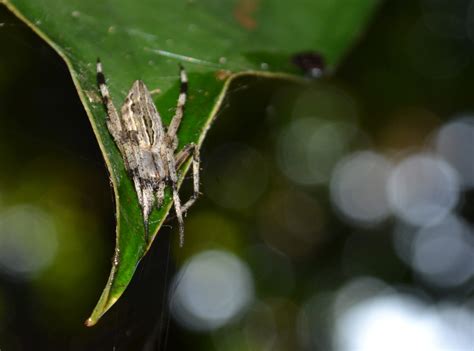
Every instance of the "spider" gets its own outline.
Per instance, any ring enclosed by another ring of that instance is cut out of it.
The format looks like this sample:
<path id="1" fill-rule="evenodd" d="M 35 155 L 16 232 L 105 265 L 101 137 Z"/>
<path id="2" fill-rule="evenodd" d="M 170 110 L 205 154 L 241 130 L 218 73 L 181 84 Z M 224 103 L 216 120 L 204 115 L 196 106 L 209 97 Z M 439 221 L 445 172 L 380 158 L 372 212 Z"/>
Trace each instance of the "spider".
<path id="1" fill-rule="evenodd" d="M 107 112 L 106 122 L 108 129 L 114 140 L 124 160 L 126 170 L 133 182 L 143 217 L 146 239 L 148 238 L 149 216 L 154 206 L 161 208 L 165 195 L 165 187 L 171 187 L 174 206 L 179 225 L 180 247 L 184 242 L 184 226 L 183 215 L 196 200 L 199 194 L 199 150 L 196 144 L 190 143 L 177 152 L 178 140 L 177 134 L 184 112 L 187 96 L 188 82 L 186 72 L 183 67 L 179 64 L 180 90 L 175 113 L 168 127 L 164 126 L 150 93 L 143 81 L 136 79 L 127 95 L 119 113 L 115 107 L 109 93 L 101 62 L 98 58 L 97 63 L 97 80 L 103 103 Z M 178 169 L 193 155 L 193 194 L 188 201 L 182 204 L 178 192 Z"/>

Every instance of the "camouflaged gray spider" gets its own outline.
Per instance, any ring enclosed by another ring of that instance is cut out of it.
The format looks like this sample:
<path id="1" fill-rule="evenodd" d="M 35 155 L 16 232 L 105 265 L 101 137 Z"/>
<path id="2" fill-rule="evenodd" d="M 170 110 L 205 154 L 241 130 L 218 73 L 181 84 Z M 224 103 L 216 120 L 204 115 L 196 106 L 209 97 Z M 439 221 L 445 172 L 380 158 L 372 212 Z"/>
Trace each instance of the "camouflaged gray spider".
<path id="1" fill-rule="evenodd" d="M 97 79 L 103 102 L 107 111 L 107 127 L 123 157 L 126 169 L 133 182 L 142 212 L 146 237 L 148 241 L 148 227 L 150 214 L 154 206 L 161 208 L 165 195 L 165 189 L 167 185 L 171 186 L 175 211 L 179 223 L 180 247 L 184 242 L 184 228 L 183 215 L 195 201 L 199 194 L 199 150 L 194 143 L 187 144 L 181 151 L 176 153 L 178 142 L 177 134 L 183 115 L 187 97 L 188 82 L 184 68 L 180 64 L 180 90 L 175 113 L 168 127 L 163 126 L 161 118 L 145 84 L 140 79 L 134 82 L 122 106 L 119 114 L 112 101 L 102 69 L 102 64 L 98 58 L 97 63 Z M 178 178 L 178 170 L 192 154 L 193 158 L 193 196 L 182 206 L 177 188 Z"/>

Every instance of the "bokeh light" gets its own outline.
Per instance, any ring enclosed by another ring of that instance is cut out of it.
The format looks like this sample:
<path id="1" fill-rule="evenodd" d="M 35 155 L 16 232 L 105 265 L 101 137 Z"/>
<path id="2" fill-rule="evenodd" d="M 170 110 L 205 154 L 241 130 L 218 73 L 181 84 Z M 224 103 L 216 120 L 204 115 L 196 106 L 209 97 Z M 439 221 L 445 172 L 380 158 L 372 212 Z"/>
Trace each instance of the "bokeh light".
<path id="1" fill-rule="evenodd" d="M 393 235 L 393 246 L 398 257 L 415 271 L 417 277 L 424 283 L 439 289 L 458 289 L 464 285 L 469 290 L 469 281 L 474 274 L 474 242 L 472 225 L 468 224 L 463 218 L 455 214 L 449 214 L 440 222 L 433 225 L 428 225 L 420 228 L 400 221 L 395 225 Z"/>
<path id="2" fill-rule="evenodd" d="M 437 305 L 437 306 L 431 310 L 436 313 L 440 319 L 444 329 L 440 331 L 444 340 L 448 340 L 449 346 L 454 350 L 471 350 L 473 345 L 474 311 L 473 300 L 471 299 L 463 303 L 458 305 L 451 302 L 445 302 Z"/>
<path id="3" fill-rule="evenodd" d="M 458 330 L 459 322 L 454 325 L 435 309 L 430 307 L 423 301 L 413 296 L 401 294 L 374 296 L 348 308 L 336 321 L 335 338 L 335 351 L 376 351 L 380 350 L 395 351 L 403 350 L 410 351 L 428 350 L 433 351 L 444 351 L 448 350 L 465 351 L 472 350 L 472 329 L 464 325 Z M 448 311 L 456 315 L 454 319 L 460 319 L 472 323 L 472 312 L 455 310 Z"/>
<path id="4" fill-rule="evenodd" d="M 390 210 L 386 193 L 386 184 L 392 168 L 391 163 L 382 156 L 370 151 L 365 151 L 352 154 L 341 160 L 338 164 L 331 179 L 330 189 L 331 193 L 331 199 L 336 208 L 348 219 L 354 222 L 362 224 L 373 224 L 379 222 L 384 219 L 390 214 Z"/>
<path id="5" fill-rule="evenodd" d="M 0 270 L 8 274 L 15 279 L 28 279 L 40 273 L 49 266 L 55 257 L 57 246 L 57 235 L 55 226 L 50 216 L 44 211 L 37 207 L 30 205 L 20 205 L 6 209 L 0 212 Z"/>
<path id="6" fill-rule="evenodd" d="M 211 250 L 192 256 L 176 276 L 174 280 L 175 292 L 170 302 L 173 316 L 178 322 L 187 328 L 198 331 L 208 331 L 221 327 L 240 314 L 253 299 L 254 292 L 253 285 L 253 278 L 249 269 L 244 262 L 232 254 L 224 251 Z"/>
<path id="7" fill-rule="evenodd" d="M 461 285 L 474 275 L 474 231 L 461 219 L 453 215 L 449 215 L 436 225 L 421 228 L 417 233 L 413 242 L 411 262 L 413 268 L 425 279 L 434 284 L 445 287 Z"/>
<path id="8" fill-rule="evenodd" d="M 312 117 L 294 119 L 283 131 L 280 136 L 277 151 L 277 158 L 281 171 L 292 180 L 297 183 L 305 185 L 323 184 L 329 181 L 330 175 L 333 168 L 338 159 L 345 153 L 350 143 L 357 134 L 357 129 L 351 124 L 339 122 L 330 122 Z"/>
<path id="9" fill-rule="evenodd" d="M 388 198 L 392 209 L 399 218 L 409 223 L 420 226 L 433 224 L 440 221 L 457 205 L 460 194 L 460 188 L 457 173 L 447 162 L 435 156 L 427 154 L 418 154 L 409 157 L 401 161 L 394 169 L 389 177 L 388 186 Z"/>
<path id="10" fill-rule="evenodd" d="M 332 350 L 332 345 L 330 338 L 333 320 L 332 305 L 334 301 L 334 295 L 329 292 L 323 292 L 311 297 L 303 303 L 299 312 L 297 323 L 297 328 L 299 343 L 303 350 Z"/>
<path id="11" fill-rule="evenodd" d="M 474 151 L 474 117 L 470 116 L 461 116 L 445 124 L 438 132 L 435 139 L 435 146 L 437 153 L 449 162 L 458 172 L 463 187 L 468 188 L 474 187 L 474 164 L 472 154 Z"/>
<path id="12" fill-rule="evenodd" d="M 250 307 L 246 315 L 244 324 L 243 331 L 248 349 L 255 350 L 269 351 L 275 349 L 278 340 L 277 331 L 277 322 L 275 319 L 274 313 L 269 305 L 262 301 L 258 301 Z"/>

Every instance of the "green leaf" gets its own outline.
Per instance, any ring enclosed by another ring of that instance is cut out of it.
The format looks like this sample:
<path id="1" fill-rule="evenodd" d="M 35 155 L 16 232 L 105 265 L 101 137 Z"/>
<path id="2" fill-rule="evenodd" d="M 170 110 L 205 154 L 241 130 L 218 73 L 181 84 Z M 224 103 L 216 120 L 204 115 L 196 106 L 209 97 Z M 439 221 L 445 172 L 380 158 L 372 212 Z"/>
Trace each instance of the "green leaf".
<path id="1" fill-rule="evenodd" d="M 67 64 L 98 141 L 110 174 L 115 194 L 117 224 L 116 249 L 110 276 L 98 303 L 86 324 L 92 326 L 117 301 L 131 280 L 138 263 L 148 250 L 171 206 L 169 195 L 160 211 L 155 209 L 150 218 L 151 241 L 144 240 L 144 225 L 136 194 L 124 167 L 122 158 L 105 124 L 105 110 L 100 102 L 96 81 L 95 60 L 101 58 L 115 105 L 120 108 L 125 96 L 135 80 L 142 79 L 151 90 L 159 89 L 160 93 L 155 95 L 155 102 L 166 125 L 172 116 L 178 95 L 178 63 L 185 65 L 189 78 L 189 99 L 184 119 L 179 132 L 180 147 L 191 142 L 201 144 L 231 81 L 240 75 L 245 74 L 292 79 L 301 72 L 291 62 L 292 55 L 309 50 L 317 51 L 323 56 L 331 71 L 360 34 L 370 15 L 378 4 L 377 0 L 159 0 L 0 0 L 21 19 L 54 48 Z M 183 175 L 189 166 L 189 162 L 183 168 Z"/>

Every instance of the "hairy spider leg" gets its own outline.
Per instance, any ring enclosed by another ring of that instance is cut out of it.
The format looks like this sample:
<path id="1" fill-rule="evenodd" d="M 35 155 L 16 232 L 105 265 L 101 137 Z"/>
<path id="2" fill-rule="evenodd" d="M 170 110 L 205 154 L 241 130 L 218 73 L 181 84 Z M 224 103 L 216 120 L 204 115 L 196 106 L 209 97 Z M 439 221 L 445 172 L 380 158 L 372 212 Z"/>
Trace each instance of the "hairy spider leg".
<path id="1" fill-rule="evenodd" d="M 96 72 L 97 70 L 97 84 L 98 84 L 102 99 L 102 101 L 107 111 L 106 122 L 109 130 L 113 137 L 115 141 L 121 141 L 123 136 L 123 130 L 119 116 L 117 111 L 110 96 L 110 93 L 106 84 L 106 80 L 105 76 L 103 72 L 102 65 L 100 59 L 97 59 Z"/>
<path id="2" fill-rule="evenodd" d="M 100 59 L 97 59 L 97 81 L 102 98 L 103 103 L 107 111 L 106 124 L 115 142 L 124 158 L 125 164 L 126 167 L 133 179 L 135 188 L 139 187 L 139 181 L 137 178 L 138 168 L 138 164 L 136 156 L 127 145 L 131 143 L 130 133 L 125 130 L 115 106 L 110 96 L 110 93 L 107 86 Z M 137 191 L 137 194 L 140 204 L 143 200 L 143 195 L 141 191 Z"/>
<path id="3" fill-rule="evenodd" d="M 176 109 L 175 114 L 172 119 L 168 127 L 167 134 L 170 140 L 174 142 L 175 147 L 177 146 L 177 142 L 176 135 L 182 120 L 186 103 L 187 98 L 188 84 L 188 80 L 186 72 L 183 66 L 179 64 L 180 72 L 180 91 L 179 95 Z"/>
<path id="4" fill-rule="evenodd" d="M 173 150 L 171 149 L 167 149 L 166 152 L 167 161 L 169 173 L 169 179 L 171 183 L 172 189 L 172 193 L 174 206 L 179 225 L 179 229 L 180 247 L 184 246 L 184 223 L 181 206 L 181 202 L 179 196 L 177 187 L 178 179 L 176 171 L 176 165 L 174 157 Z"/>
<path id="5" fill-rule="evenodd" d="M 188 209 L 192 206 L 197 199 L 200 194 L 199 189 L 199 180 L 200 160 L 200 156 L 198 147 L 194 143 L 190 143 L 184 147 L 181 151 L 176 154 L 175 159 L 177 169 L 179 169 L 192 153 L 193 159 L 193 194 L 189 200 L 184 204 L 182 206 L 182 212 L 186 213 Z"/>
<path id="6" fill-rule="evenodd" d="M 188 158 L 193 153 L 193 194 L 189 200 L 182 206 L 176 190 L 176 193 L 173 188 L 173 196 L 175 203 L 175 207 L 176 213 L 180 227 L 180 245 L 183 245 L 184 241 L 184 226 L 183 215 L 193 204 L 199 195 L 199 171 L 200 163 L 199 151 L 195 143 L 187 144 L 176 156 L 175 161 L 176 168 L 169 171 L 174 173 Z M 177 132 L 184 114 L 184 109 L 186 104 L 188 87 L 188 80 L 186 72 L 183 66 L 179 64 L 180 72 L 180 93 L 178 99 L 175 115 L 173 117 L 167 131 L 167 135 L 174 150 L 178 146 Z M 178 206 L 176 206 L 176 198 L 178 201 Z"/>
<path id="7" fill-rule="evenodd" d="M 165 191 L 166 183 L 163 181 L 159 183 L 157 187 L 156 192 L 157 208 L 159 208 L 162 206 L 165 196 Z"/>
<path id="8" fill-rule="evenodd" d="M 196 147 L 195 143 L 191 143 L 186 145 L 185 145 L 182 150 L 175 154 L 175 160 L 177 169 L 179 169 L 185 162 L 190 156 Z"/>
<path id="9" fill-rule="evenodd" d="M 184 242 L 184 227 L 183 212 L 181 208 L 181 203 L 178 192 L 177 187 L 178 178 L 176 164 L 174 156 L 174 151 L 178 145 L 177 132 L 180 126 L 184 113 L 184 109 L 186 104 L 188 87 L 188 80 L 186 72 L 183 66 L 179 64 L 180 88 L 176 110 L 167 130 L 167 140 L 169 144 L 169 149 L 166 150 L 166 156 L 168 163 L 168 175 L 172 185 L 172 193 L 175 210 L 179 226 L 180 246 L 183 246 Z"/>

